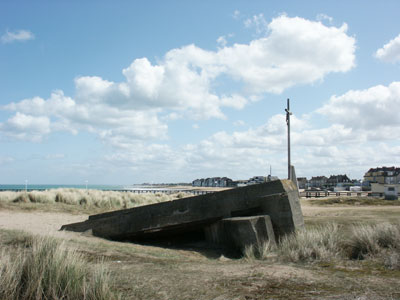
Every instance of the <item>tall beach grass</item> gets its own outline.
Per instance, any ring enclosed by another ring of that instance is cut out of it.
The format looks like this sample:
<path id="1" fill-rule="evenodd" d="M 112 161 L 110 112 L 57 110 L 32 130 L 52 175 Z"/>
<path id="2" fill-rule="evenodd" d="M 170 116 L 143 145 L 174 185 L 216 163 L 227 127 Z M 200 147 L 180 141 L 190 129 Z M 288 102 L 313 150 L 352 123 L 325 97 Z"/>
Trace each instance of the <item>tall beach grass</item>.
<path id="1" fill-rule="evenodd" d="M 267 243 L 260 245 L 251 245 L 246 248 L 243 254 L 246 259 L 267 259 L 272 256 L 276 257 L 279 261 L 299 263 L 356 260 L 362 260 L 371 259 L 379 262 L 389 269 L 400 270 L 400 224 L 381 223 L 374 225 L 353 225 L 349 233 L 344 233 L 337 224 L 329 224 L 325 226 L 320 226 L 306 230 L 301 230 L 285 236 L 281 238 L 277 246 L 272 246 Z"/>
<path id="2" fill-rule="evenodd" d="M 153 193 L 149 193 L 137 194 L 129 192 L 89 190 L 65 188 L 42 191 L 19 192 L 9 191 L 4 191 L 0 192 L 0 204 L 13 203 L 30 203 L 53 204 L 61 203 L 69 205 L 78 205 L 87 208 L 95 208 L 112 209 L 129 208 L 149 204 L 174 200 L 178 198 L 186 197 L 190 194 L 182 193 L 182 192 L 173 194 Z"/>
<path id="3" fill-rule="evenodd" d="M 12 252 L 3 250 L 0 254 L 0 299 L 8 300 L 15 299 L 27 300 L 36 299 L 97 299 L 116 299 L 116 297 L 110 289 L 111 283 L 110 275 L 106 270 L 101 263 L 94 265 L 89 265 L 80 254 L 73 250 L 69 250 L 64 247 L 64 244 L 53 238 L 33 237 L 26 243 L 25 247 L 13 248 Z"/>
<path id="4" fill-rule="evenodd" d="M 277 251 L 279 256 L 284 260 L 296 262 L 301 261 L 301 262 L 317 260 L 323 260 L 336 258 L 340 255 L 342 243 L 338 224 L 331 223 L 324 226 L 320 226 L 306 230 L 301 230 L 294 234 L 284 236 L 280 241 Z"/>

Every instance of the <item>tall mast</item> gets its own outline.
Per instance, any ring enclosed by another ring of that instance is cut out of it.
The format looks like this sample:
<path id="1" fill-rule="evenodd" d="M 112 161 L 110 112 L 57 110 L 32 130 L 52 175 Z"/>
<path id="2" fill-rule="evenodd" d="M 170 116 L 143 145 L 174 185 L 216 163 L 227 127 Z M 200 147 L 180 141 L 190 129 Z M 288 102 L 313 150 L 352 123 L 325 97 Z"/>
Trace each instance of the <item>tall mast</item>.
<path id="1" fill-rule="evenodd" d="M 287 108 L 285 109 L 286 113 L 287 132 L 288 150 L 288 179 L 291 179 L 291 158 L 290 139 L 290 115 L 292 114 L 290 111 L 290 101 L 288 97 L 287 102 Z"/>

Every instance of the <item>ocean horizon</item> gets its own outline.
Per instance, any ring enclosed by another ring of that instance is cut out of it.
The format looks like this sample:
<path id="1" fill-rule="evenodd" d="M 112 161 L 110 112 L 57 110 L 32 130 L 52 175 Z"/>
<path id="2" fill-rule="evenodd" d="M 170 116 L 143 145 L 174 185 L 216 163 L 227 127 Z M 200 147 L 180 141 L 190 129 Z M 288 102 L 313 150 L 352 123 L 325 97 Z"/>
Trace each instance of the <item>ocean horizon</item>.
<path id="1" fill-rule="evenodd" d="M 117 185 L 112 185 L 88 184 L 87 186 L 84 184 L 27 184 L 29 185 L 21 184 L 0 184 L 0 191 L 25 191 L 23 190 L 32 191 L 41 191 L 55 189 L 62 189 L 60 188 L 69 189 L 81 189 L 111 191 L 159 191 L 172 190 L 182 190 L 182 188 L 177 188 L 173 186 L 165 187 L 165 186 L 146 184 Z"/>
<path id="2" fill-rule="evenodd" d="M 107 190 L 122 190 L 131 189 L 137 186 L 133 185 L 106 185 L 88 184 L 87 186 L 84 184 L 27 184 L 29 185 L 21 184 L 0 184 L 0 191 L 12 191 L 29 190 L 27 191 L 36 190 L 46 190 L 64 188 L 84 189 Z"/>

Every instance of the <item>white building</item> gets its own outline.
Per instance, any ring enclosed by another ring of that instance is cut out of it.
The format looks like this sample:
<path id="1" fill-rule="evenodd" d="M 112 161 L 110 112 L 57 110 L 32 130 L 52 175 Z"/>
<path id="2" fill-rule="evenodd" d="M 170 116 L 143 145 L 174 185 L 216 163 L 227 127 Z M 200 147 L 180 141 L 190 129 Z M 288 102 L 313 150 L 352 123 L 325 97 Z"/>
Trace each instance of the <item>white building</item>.
<path id="1" fill-rule="evenodd" d="M 372 196 L 382 196 L 388 194 L 390 199 L 390 195 L 395 195 L 397 196 L 400 189 L 400 184 L 385 184 L 375 183 L 371 183 L 371 190 Z"/>
<path id="2" fill-rule="evenodd" d="M 385 200 L 397 200 L 398 198 L 398 185 L 386 185 L 385 184 L 384 189 Z"/>

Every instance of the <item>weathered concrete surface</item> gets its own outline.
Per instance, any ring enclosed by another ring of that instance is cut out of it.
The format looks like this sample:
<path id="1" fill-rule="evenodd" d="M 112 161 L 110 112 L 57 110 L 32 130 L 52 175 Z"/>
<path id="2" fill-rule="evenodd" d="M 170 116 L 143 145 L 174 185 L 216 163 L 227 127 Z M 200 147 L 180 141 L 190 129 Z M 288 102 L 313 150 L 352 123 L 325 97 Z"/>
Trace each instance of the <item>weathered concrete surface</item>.
<path id="1" fill-rule="evenodd" d="M 301 211 L 297 187 L 290 180 L 278 180 L 270 182 L 254 185 L 208 194 L 171 201 L 122 210 L 90 216 L 86 222 L 63 225 L 61 229 L 81 232 L 92 229 L 93 235 L 116 240 L 123 240 L 175 235 L 201 229 L 208 225 L 225 218 L 245 216 L 264 215 L 270 215 L 276 238 L 304 226 L 303 216 Z"/>
<path id="2" fill-rule="evenodd" d="M 246 247 L 252 245 L 261 246 L 263 243 L 268 242 L 275 246 L 276 242 L 271 220 L 267 214 L 262 216 L 236 217 L 223 219 L 209 226 L 205 227 L 205 236 L 207 241 L 212 244 L 218 245 L 224 248 L 231 249 L 236 249 L 243 252 Z"/>
<path id="3" fill-rule="evenodd" d="M 295 185 L 298 190 L 298 184 L 297 177 L 295 172 L 295 168 L 292 164 L 291 166 L 290 177 L 290 179 Z"/>

